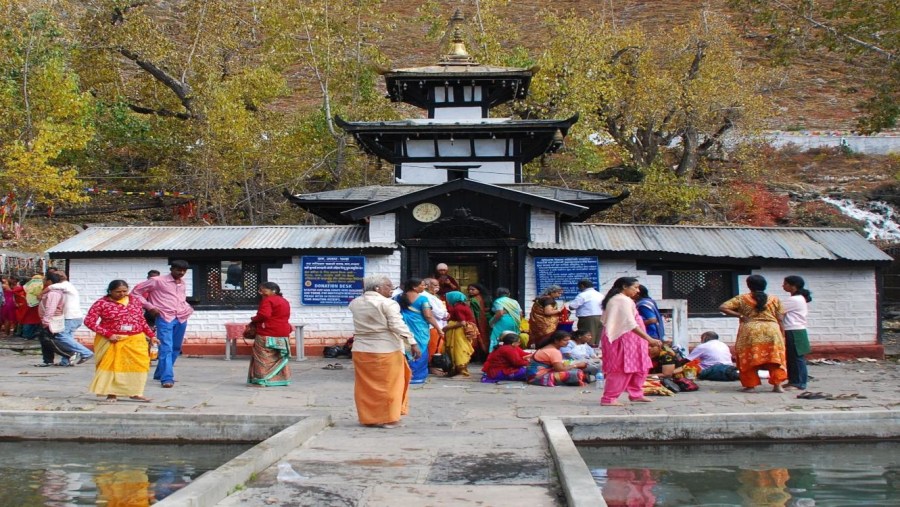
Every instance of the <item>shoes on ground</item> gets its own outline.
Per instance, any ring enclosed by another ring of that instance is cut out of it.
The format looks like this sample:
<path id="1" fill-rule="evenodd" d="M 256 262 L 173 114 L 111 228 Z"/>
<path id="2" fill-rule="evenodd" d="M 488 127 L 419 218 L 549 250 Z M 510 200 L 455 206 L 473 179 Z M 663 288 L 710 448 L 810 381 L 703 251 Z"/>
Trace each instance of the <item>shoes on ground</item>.
<path id="1" fill-rule="evenodd" d="M 75 352 L 71 357 L 70 355 L 68 362 L 68 366 L 75 366 L 73 365 L 84 363 L 82 354 Z"/>
<path id="2" fill-rule="evenodd" d="M 74 364 L 82 364 L 94 356 L 81 356 L 80 359 Z"/>
<path id="3" fill-rule="evenodd" d="M 163 388 L 172 388 L 174 387 L 174 383 L 170 381 L 168 382 L 163 382 L 162 385 Z"/>

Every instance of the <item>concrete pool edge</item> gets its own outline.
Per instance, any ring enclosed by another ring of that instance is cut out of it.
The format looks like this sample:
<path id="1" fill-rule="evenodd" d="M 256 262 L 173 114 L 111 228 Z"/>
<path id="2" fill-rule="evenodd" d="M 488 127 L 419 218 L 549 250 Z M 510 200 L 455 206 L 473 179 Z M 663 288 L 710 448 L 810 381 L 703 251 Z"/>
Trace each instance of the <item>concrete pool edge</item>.
<path id="1" fill-rule="evenodd" d="M 64 411 L 0 411 L 0 439 L 108 441 L 165 442 L 260 442 L 309 416 L 301 415 L 244 415 L 222 414 L 191 414 L 152 412 L 130 413 L 107 413 Z"/>
<path id="2" fill-rule="evenodd" d="M 552 455 L 557 468 L 558 477 L 569 507 L 605 507 L 606 505 L 600 490 L 597 486 L 589 469 L 577 449 L 561 417 L 541 417 L 540 421 Z"/>
<path id="3" fill-rule="evenodd" d="M 607 506 L 594 479 L 576 447 L 575 442 L 584 443 L 635 441 L 665 441 L 694 440 L 717 441 L 742 440 L 806 440 L 862 438 L 900 438 L 900 411 L 823 411 L 815 412 L 730 413 L 671 415 L 641 415 L 569 416 L 541 417 L 540 421 L 558 471 L 559 479 L 569 507 Z"/>
<path id="4" fill-rule="evenodd" d="M 261 472 L 271 466 L 289 452 L 302 444 L 331 424 L 331 418 L 327 415 L 308 416 L 286 428 L 214 470 L 204 474 L 184 488 L 167 497 L 154 505 L 162 507 L 171 506 L 212 507 L 244 485 L 255 474 Z"/>
<path id="5" fill-rule="evenodd" d="M 229 414 L 121 413 L 0 411 L 0 439 L 13 440 L 49 440 L 200 443 L 259 442 L 254 446 L 216 469 L 205 473 L 186 486 L 154 505 L 171 505 L 201 507 L 212 507 L 242 486 L 256 474 L 271 466 L 289 452 L 332 424 L 330 415 L 237 415 Z"/>

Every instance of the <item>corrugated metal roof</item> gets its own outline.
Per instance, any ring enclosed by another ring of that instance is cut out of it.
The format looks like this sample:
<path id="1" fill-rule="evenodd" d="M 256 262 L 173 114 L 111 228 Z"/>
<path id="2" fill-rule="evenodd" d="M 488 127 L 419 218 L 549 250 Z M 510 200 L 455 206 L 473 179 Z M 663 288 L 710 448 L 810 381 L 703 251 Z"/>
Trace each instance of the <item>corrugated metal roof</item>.
<path id="1" fill-rule="evenodd" d="M 548 250 L 667 253 L 712 258 L 721 258 L 870 261 L 880 262 L 891 261 L 890 257 L 852 229 L 760 228 L 602 224 L 562 224 L 559 243 L 531 242 L 528 246 L 533 249 Z"/>
<path id="2" fill-rule="evenodd" d="M 396 243 L 373 243 L 368 241 L 367 227 L 357 225 L 337 225 L 333 226 L 228 226 L 193 227 L 92 227 L 49 249 L 46 253 L 123 252 L 185 251 L 221 250 L 295 250 L 330 249 L 396 248 Z"/>

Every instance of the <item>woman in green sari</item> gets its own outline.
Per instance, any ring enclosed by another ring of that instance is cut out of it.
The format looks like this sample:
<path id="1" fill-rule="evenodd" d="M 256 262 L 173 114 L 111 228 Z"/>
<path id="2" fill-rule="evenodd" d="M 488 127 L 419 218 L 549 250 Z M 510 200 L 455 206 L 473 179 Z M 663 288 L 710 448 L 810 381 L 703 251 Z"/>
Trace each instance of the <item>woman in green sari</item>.
<path id="1" fill-rule="evenodd" d="M 293 329 L 290 323 L 290 304 L 281 294 L 280 287 L 273 282 L 264 282 L 259 285 L 259 293 L 262 297 L 257 314 L 250 319 L 256 327 L 256 335 L 253 346 L 247 381 L 251 387 L 287 386 L 292 382 L 288 364 L 290 359 L 289 336 Z"/>
<path id="2" fill-rule="evenodd" d="M 499 337 L 505 331 L 512 331 L 518 334 L 522 317 L 522 309 L 518 302 L 510 297 L 510 290 L 500 286 L 496 291 L 496 297 L 492 306 L 493 316 L 490 322 L 492 329 L 490 336 L 489 352 L 494 350 L 499 344 Z"/>

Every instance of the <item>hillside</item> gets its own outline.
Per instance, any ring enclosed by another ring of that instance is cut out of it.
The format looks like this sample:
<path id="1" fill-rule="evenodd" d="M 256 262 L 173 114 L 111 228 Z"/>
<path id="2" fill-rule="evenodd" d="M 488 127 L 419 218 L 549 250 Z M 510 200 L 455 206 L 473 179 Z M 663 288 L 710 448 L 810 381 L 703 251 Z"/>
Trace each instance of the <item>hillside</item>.
<path id="1" fill-rule="evenodd" d="M 862 98 L 856 91 L 862 87 L 861 77 L 852 64 L 846 62 L 838 55 L 820 50 L 814 56 L 795 60 L 790 67 L 772 67 L 772 74 L 777 77 L 777 85 L 771 92 L 771 98 L 778 111 L 778 116 L 771 119 L 771 128 L 781 130 L 846 130 L 853 127 L 857 113 L 856 105 Z M 728 8 L 725 0 L 708 0 L 701 3 L 692 0 L 652 1 L 627 0 L 612 2 L 602 2 L 595 0 L 562 0 L 550 3 L 538 0 L 517 0 L 507 3 L 503 10 L 504 15 L 522 37 L 522 41 L 510 41 L 511 46 L 520 43 L 528 48 L 533 56 L 539 54 L 543 43 L 549 35 L 540 20 L 543 12 L 548 9 L 563 12 L 571 10 L 582 12 L 593 10 L 612 20 L 620 27 L 636 22 L 649 31 L 662 31 L 675 24 L 682 24 L 702 5 L 710 11 L 723 14 L 738 27 L 741 16 Z M 437 48 L 437 43 L 426 40 L 427 28 L 416 12 L 422 2 L 407 0 L 389 0 L 385 8 L 397 18 L 396 29 L 381 47 L 396 68 L 434 63 L 444 48 Z M 744 28 L 743 35 L 754 51 L 744 56 L 749 60 L 763 64 L 767 62 L 763 49 L 762 38 L 756 33 Z M 468 17 L 474 9 L 467 3 L 443 1 L 448 13 L 461 4 L 464 12 Z"/>
<path id="2" fill-rule="evenodd" d="M 647 32 L 663 33 L 695 16 L 698 6 L 726 17 L 742 34 L 749 47 L 742 55 L 747 61 L 770 66 L 773 84 L 767 93 L 777 113 L 766 122 L 772 130 L 846 131 L 854 127 L 865 82 L 857 66 L 824 49 L 801 59 L 795 59 L 789 67 L 773 66 L 766 54 L 763 35 L 743 26 L 742 16 L 730 8 L 727 0 L 622 1 L 562 0 L 551 3 L 535 0 L 495 1 L 514 36 L 504 43 L 509 47 L 525 46 L 533 59 L 543 51 L 551 35 L 542 21 L 549 12 L 594 11 L 618 28 L 639 23 Z M 778 226 L 856 226 L 854 222 L 839 215 L 834 207 L 819 202 L 821 196 L 846 197 L 862 202 L 877 198 L 891 203 L 900 202 L 898 157 L 866 157 L 829 149 L 800 153 L 792 149 L 778 150 L 763 149 L 755 157 L 750 168 L 723 158 L 691 185 L 703 186 L 710 194 L 687 213 L 684 222 L 759 225 L 752 216 L 738 216 L 729 207 L 742 197 L 732 187 L 732 182 L 759 182 L 761 201 L 752 206 L 766 206 L 766 198 L 791 198 L 784 211 L 771 219 Z M 90 203 L 57 210 L 57 215 L 49 218 L 46 210 L 39 210 L 37 221 L 19 236 L 5 230 L 3 247 L 39 251 L 91 223 L 181 223 L 173 209 L 181 201 L 122 195 L 92 195 Z M 377 44 L 394 68 L 433 64 L 446 49 L 427 37 L 428 26 L 419 10 L 423 1 L 386 0 L 383 11 L 392 17 L 391 28 Z M 614 179 L 600 180 L 586 173 L 584 164 L 571 163 L 571 168 L 539 175 L 544 184 L 617 193 L 640 185 Z M 292 93 L 276 101 L 274 109 L 289 112 L 318 107 L 317 91 L 309 74 L 298 61 L 285 73 Z M 169 161 L 153 159 L 135 148 L 117 161 L 136 174 Z M 439 1 L 447 17 L 458 6 L 471 18 L 476 1 L 459 2 Z M 595 217 L 599 220 L 632 220 L 628 214 L 641 216 L 639 208 Z M 206 217 L 202 211 L 190 223 L 241 223 Z M 418 110 L 391 103 L 401 117 L 422 114 Z M 282 187 L 275 185 L 268 189 L 279 206 L 283 206 Z M 293 209 L 283 216 L 292 223 L 309 223 Z M 380 181 L 366 180 L 370 184 L 391 179 L 387 167 L 373 172 Z M 553 158 L 567 164 L 573 154 L 560 153 Z M 589 170 L 596 171 L 616 161 L 604 160 Z M 198 188 L 178 188 L 173 189 L 203 196 Z M 301 185 L 308 182 L 300 179 L 293 191 L 312 191 Z M 341 179 L 337 186 L 352 186 L 348 179 Z M 185 154 L 173 150 L 173 160 Z M 640 198 L 635 191 L 628 204 Z M 379 91 L 384 91 L 383 82 L 378 82 Z"/>

